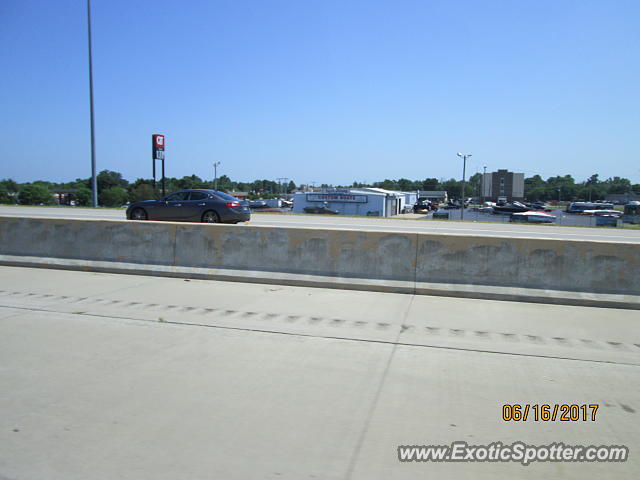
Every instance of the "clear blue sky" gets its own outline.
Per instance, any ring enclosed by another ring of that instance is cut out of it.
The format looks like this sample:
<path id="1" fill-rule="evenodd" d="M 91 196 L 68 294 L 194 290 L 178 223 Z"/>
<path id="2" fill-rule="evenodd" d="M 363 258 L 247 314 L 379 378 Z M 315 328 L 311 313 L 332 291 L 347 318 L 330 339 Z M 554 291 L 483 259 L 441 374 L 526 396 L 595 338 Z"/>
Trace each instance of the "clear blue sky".
<path id="1" fill-rule="evenodd" d="M 620 175 L 640 184 L 640 3 L 636 0 L 374 1 L 347 0 L 155 1 L 96 0 L 92 1 L 97 153 L 98 168 L 120 171 L 128 180 L 151 176 L 150 137 L 153 132 L 167 135 L 167 175 L 179 177 L 193 173 L 208 179 L 213 177 L 212 161 L 221 161 L 219 172 L 236 180 L 287 177 L 299 184 L 310 182 L 338 184 L 403 177 L 412 179 L 461 177 L 462 165 L 455 152 L 473 152 L 466 172 L 503 168 L 545 177 L 572 174 L 581 182 L 594 172 L 603 177 Z M 61 181 L 90 176 L 90 163 L 86 4 L 84 0 L 1 0 L 0 5 L 0 141 L 3 148 L 0 178 Z"/>

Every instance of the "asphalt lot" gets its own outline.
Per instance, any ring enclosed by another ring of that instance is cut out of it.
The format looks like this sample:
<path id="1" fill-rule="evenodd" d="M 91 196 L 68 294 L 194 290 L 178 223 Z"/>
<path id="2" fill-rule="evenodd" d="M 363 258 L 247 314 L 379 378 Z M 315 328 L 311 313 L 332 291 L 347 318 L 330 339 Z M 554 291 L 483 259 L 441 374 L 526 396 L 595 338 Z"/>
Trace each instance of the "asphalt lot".
<path id="1" fill-rule="evenodd" d="M 569 214 L 560 209 L 555 209 L 548 212 L 544 212 L 555 216 L 554 225 L 567 226 L 590 227 L 595 227 L 596 217 L 588 215 Z M 464 216 L 467 221 L 505 223 L 510 223 L 510 216 L 507 214 L 497 214 L 475 211 L 468 209 L 464 212 Z M 451 220 L 460 220 L 461 214 L 461 209 L 454 209 L 444 210 L 440 212 L 448 212 Z"/>
<path id="2" fill-rule="evenodd" d="M 428 232 L 450 234 L 477 235 L 503 237 L 530 237 L 537 238 L 576 239 L 640 243 L 640 230 L 605 228 L 585 228 L 551 225 L 527 225 L 498 222 L 486 222 L 479 217 L 480 221 L 473 221 L 471 216 L 467 217 L 470 221 L 459 222 L 432 220 L 411 214 L 392 218 L 380 218 L 302 215 L 267 213 L 253 213 L 251 225 L 279 226 L 284 227 L 341 228 L 374 231 Z M 86 219 L 125 219 L 124 209 L 110 209 L 29 207 L 0 206 L 0 216 L 56 217 Z M 475 215 L 472 211 L 467 215 Z"/>
<path id="3" fill-rule="evenodd" d="M 219 282 L 21 268 L 0 266 L 0 478 L 15 479 L 281 479 L 381 479 L 464 478 L 635 479 L 640 468 L 638 416 L 640 409 L 640 331 L 634 311 Z M 627 463 L 541 463 L 525 467 L 514 463 L 399 463 L 397 445 L 447 444 L 457 439 L 473 444 L 505 442 L 626 445 L 632 450 Z M 503 404 L 600 404 L 595 422 L 504 422 L 501 417 Z"/>

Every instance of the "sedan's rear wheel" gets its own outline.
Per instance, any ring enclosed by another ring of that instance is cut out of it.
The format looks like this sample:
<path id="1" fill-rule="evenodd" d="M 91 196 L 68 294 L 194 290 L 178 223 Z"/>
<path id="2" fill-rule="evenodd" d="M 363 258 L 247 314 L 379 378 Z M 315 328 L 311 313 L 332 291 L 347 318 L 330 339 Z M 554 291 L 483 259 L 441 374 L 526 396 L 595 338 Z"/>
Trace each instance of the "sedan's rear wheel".
<path id="1" fill-rule="evenodd" d="M 147 215 L 145 211 L 141 208 L 137 208 L 132 211 L 131 215 L 131 219 L 134 220 L 147 220 Z"/>
<path id="2" fill-rule="evenodd" d="M 218 215 L 215 211 L 207 211 L 203 214 L 202 218 L 202 222 L 207 223 L 219 223 L 220 219 Z"/>

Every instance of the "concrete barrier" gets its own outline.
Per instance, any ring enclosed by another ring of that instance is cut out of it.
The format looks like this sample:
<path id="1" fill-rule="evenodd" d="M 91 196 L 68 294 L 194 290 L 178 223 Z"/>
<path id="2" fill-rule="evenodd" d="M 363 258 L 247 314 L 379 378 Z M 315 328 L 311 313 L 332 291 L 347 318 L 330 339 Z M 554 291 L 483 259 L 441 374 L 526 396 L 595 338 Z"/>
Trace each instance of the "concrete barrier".
<path id="1" fill-rule="evenodd" d="M 640 244 L 552 239 L 425 235 L 419 236 L 416 272 L 416 282 L 470 284 L 619 294 L 640 295 Z"/>
<path id="2" fill-rule="evenodd" d="M 6 265 L 42 266 L 125 273 L 176 276 L 297 285 L 528 301 L 577 305 L 592 305 L 622 308 L 640 308 L 640 245 L 629 243 L 490 237 L 394 232 L 370 232 L 350 230 L 194 224 L 163 222 L 136 222 L 116 220 L 79 220 L 0 217 L 0 263 Z"/>

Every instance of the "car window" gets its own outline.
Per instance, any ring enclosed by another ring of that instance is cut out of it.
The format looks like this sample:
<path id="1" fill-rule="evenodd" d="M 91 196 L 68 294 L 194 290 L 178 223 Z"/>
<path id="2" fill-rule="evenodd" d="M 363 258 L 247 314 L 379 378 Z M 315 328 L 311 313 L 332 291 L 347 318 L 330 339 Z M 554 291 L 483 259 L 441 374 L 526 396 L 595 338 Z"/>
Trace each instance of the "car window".
<path id="1" fill-rule="evenodd" d="M 189 194 L 189 192 L 176 192 L 174 193 L 169 195 L 164 199 L 167 201 L 182 201 L 187 199 Z"/>
<path id="2" fill-rule="evenodd" d="M 206 193 L 200 192 L 191 192 L 190 195 L 189 199 L 193 201 L 194 200 L 202 200 L 208 198 L 208 196 Z"/>
<path id="3" fill-rule="evenodd" d="M 213 194 L 216 196 L 225 201 L 239 201 L 239 199 L 223 192 L 217 191 Z"/>

